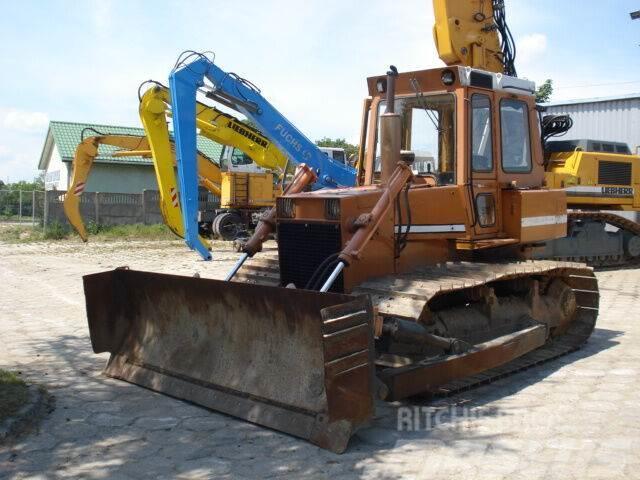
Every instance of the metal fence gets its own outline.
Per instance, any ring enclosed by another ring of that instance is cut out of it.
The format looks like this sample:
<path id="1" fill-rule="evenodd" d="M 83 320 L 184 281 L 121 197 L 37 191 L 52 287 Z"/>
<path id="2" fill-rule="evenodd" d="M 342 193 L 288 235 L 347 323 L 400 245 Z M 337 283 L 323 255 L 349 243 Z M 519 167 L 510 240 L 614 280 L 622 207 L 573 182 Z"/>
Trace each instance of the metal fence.
<path id="1" fill-rule="evenodd" d="M 80 198 L 80 214 L 85 224 L 93 223 L 97 225 L 148 224 L 155 224 L 163 222 L 159 206 L 159 196 L 157 191 L 145 190 L 138 194 L 111 193 L 101 192 L 84 192 Z M 63 204 L 67 192 L 52 190 L 46 192 L 46 209 L 45 220 L 46 224 L 58 223 L 64 225 L 68 225 Z"/>
<path id="2" fill-rule="evenodd" d="M 45 191 L 19 190 L 0 190 L 0 222 L 7 223 L 30 223 L 34 225 L 44 223 L 45 213 Z"/>
<path id="3" fill-rule="evenodd" d="M 84 192 L 80 198 L 80 213 L 85 223 L 92 223 L 104 225 L 133 224 L 137 223 L 146 224 L 154 224 L 163 222 L 159 204 L 159 192 L 154 190 L 146 190 L 137 194 Z M 68 226 L 68 222 L 64 213 L 63 204 L 67 192 L 58 190 L 38 191 L 0 190 L 0 222 L 6 223 L 29 224 L 43 226 L 54 223 Z M 214 215 L 215 209 L 219 207 L 219 199 L 205 190 L 200 190 L 199 195 L 199 204 L 200 216 L 203 221 L 211 220 Z"/>
<path id="4" fill-rule="evenodd" d="M 86 225 L 90 222 L 99 225 L 146 224 L 146 225 L 164 223 L 160 209 L 160 196 L 158 191 L 152 190 L 145 190 L 140 193 L 136 194 L 98 192 L 84 192 L 80 198 L 80 214 Z M 64 213 L 63 204 L 67 192 L 51 190 L 46 192 L 46 205 L 44 223 L 49 224 L 55 222 L 64 225 L 69 225 Z M 219 199 L 205 191 L 201 191 L 199 197 L 201 213 L 211 211 L 219 206 Z"/>

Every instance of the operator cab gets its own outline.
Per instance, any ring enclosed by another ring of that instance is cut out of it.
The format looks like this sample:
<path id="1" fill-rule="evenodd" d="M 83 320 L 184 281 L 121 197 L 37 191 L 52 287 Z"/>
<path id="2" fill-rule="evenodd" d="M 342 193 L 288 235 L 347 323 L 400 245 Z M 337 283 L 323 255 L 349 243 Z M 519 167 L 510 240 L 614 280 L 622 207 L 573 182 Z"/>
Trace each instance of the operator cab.
<path id="1" fill-rule="evenodd" d="M 343 164 L 346 164 L 346 154 L 344 148 L 334 147 L 326 147 L 320 146 L 319 149 L 329 158 Z"/>
<path id="2" fill-rule="evenodd" d="M 359 187 L 286 195 L 278 199 L 276 217 L 278 236 L 280 279 L 284 284 L 313 285 L 314 275 L 327 259 L 345 250 L 358 260 L 336 274 L 331 287 L 335 292 L 349 292 L 363 281 L 393 273 L 410 272 L 421 266 L 486 254 L 489 258 L 526 258 L 527 252 L 543 242 L 566 235 L 566 196 L 565 191 L 542 189 L 544 177 L 542 147 L 532 82 L 467 68 L 455 67 L 397 74 L 393 67 L 387 75 L 368 79 L 370 98 L 365 100 L 358 167 Z M 373 234 L 367 231 L 376 214 L 378 223 Z M 349 242 L 366 242 L 367 248 L 358 249 Z M 408 164 L 415 175 L 408 173 Z"/>
<path id="3" fill-rule="evenodd" d="M 472 180 L 491 179 L 500 183 L 525 187 L 542 185 L 543 171 L 539 129 L 534 95 L 535 85 L 531 81 L 466 67 L 448 67 L 436 69 L 402 73 L 396 79 L 395 111 L 402 119 L 401 148 L 416 155 L 411 168 L 416 176 L 415 182 L 436 186 L 469 184 Z M 380 183 L 380 117 L 386 109 L 386 76 L 368 78 L 370 98 L 366 101 L 364 116 L 366 120 L 361 137 L 363 145 L 359 160 L 361 185 Z"/>
<path id="4" fill-rule="evenodd" d="M 228 146 L 224 146 L 220 156 L 219 163 L 221 171 L 233 172 L 256 173 L 264 173 L 266 170 L 257 165 L 248 155 L 238 148 Z"/>

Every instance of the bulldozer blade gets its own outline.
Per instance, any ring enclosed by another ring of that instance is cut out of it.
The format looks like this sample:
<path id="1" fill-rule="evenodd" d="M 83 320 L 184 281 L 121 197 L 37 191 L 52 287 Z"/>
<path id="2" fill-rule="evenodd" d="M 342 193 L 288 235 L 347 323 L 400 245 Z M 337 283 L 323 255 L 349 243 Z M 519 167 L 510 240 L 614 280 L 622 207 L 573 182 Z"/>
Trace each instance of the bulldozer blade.
<path id="1" fill-rule="evenodd" d="M 345 450 L 350 437 L 357 428 L 370 420 L 374 412 L 373 310 L 368 295 L 360 297 L 137 271 L 122 268 L 111 271 L 88 275 L 83 278 L 90 334 L 94 353 L 111 352 L 104 374 L 308 440 L 323 448 L 339 453 Z"/>

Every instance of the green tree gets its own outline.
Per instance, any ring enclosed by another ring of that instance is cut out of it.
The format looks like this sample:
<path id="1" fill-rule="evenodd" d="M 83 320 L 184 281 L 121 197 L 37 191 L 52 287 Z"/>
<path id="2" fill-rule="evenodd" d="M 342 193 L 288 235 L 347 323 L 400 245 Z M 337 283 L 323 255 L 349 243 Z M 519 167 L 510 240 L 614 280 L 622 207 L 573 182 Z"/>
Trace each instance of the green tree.
<path id="1" fill-rule="evenodd" d="M 536 101 L 538 103 L 545 103 L 550 100 L 553 93 L 553 82 L 551 79 L 547 79 L 543 84 L 539 86 L 535 93 Z"/>
<path id="2" fill-rule="evenodd" d="M 33 197 L 30 192 L 34 190 L 40 191 L 44 189 L 44 173 L 40 174 L 31 181 L 22 180 L 17 182 L 13 182 L 1 185 L 2 190 L 6 190 L 0 196 L 0 217 L 8 219 L 17 217 L 20 212 L 20 191 L 27 192 L 27 194 L 22 194 L 22 215 L 27 216 L 32 214 L 33 204 Z M 37 202 L 35 208 L 39 208 Z"/>
<path id="3" fill-rule="evenodd" d="M 357 154 L 359 149 L 358 145 L 354 145 L 347 142 L 344 138 L 340 138 L 332 139 L 328 137 L 323 137 L 322 139 L 315 141 L 316 145 L 323 147 L 344 148 L 347 158 L 351 157 L 352 154 Z"/>
<path id="4" fill-rule="evenodd" d="M 21 180 L 17 182 L 6 184 L 4 188 L 9 190 L 16 191 L 22 190 L 23 191 L 40 190 L 44 190 L 44 181 L 38 176 L 33 179 L 33 181 L 29 181 Z"/>

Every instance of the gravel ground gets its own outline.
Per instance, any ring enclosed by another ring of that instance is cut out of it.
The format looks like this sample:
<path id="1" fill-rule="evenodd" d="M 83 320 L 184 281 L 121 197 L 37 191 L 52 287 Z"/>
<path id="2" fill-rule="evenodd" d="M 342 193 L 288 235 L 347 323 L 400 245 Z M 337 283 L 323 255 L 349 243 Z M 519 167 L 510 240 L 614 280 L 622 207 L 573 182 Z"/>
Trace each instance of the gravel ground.
<path id="1" fill-rule="evenodd" d="M 218 246 L 215 262 L 203 263 L 180 242 L 76 243 L 0 244 L 0 329 L 3 346 L 0 350 L 0 368 L 22 371 L 26 378 L 44 385 L 56 398 L 57 409 L 45 419 L 38 431 L 9 447 L 0 447 L 0 478 L 288 478 L 348 479 L 490 478 L 640 478 L 640 394 L 637 387 L 640 374 L 640 326 L 635 316 L 640 290 L 640 269 L 600 272 L 601 312 L 596 331 L 585 348 L 560 359 L 444 401 L 418 403 L 379 404 L 373 425 L 354 436 L 346 453 L 338 456 L 283 434 L 268 430 L 100 375 L 107 356 L 92 354 L 85 317 L 81 275 L 123 266 L 152 271 L 222 278 L 238 256 L 227 247 Z"/>

